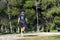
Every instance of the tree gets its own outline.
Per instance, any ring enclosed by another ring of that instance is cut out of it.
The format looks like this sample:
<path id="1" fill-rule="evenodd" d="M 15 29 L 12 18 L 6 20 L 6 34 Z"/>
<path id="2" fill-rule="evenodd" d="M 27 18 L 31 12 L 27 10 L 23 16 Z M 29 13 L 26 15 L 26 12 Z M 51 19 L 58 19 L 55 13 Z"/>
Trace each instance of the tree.
<path id="1" fill-rule="evenodd" d="M 47 27 L 46 29 L 48 29 L 53 26 L 50 24 L 54 23 L 52 24 L 56 25 L 54 21 L 54 19 L 57 15 L 58 17 L 60 13 L 59 14 L 59 9 L 58 4 L 59 4 L 58 0 L 41 0 L 39 6 L 40 4 L 40 8 L 41 12 L 40 10 L 41 13 L 39 13 L 40 17 L 44 17 L 41 19 L 44 20 L 42 19 L 46 20 L 42 22 L 44 23 L 45 22 L 44 26 L 45 24 Z M 42 14 L 42 15 L 41 16 L 41 14 Z M 41 20 L 40 19 L 40 21 L 41 21 Z M 46 23 L 47 23 L 47 24 L 46 25 Z M 48 27 L 48 26 L 49 26 L 50 27 Z"/>
<path id="2" fill-rule="evenodd" d="M 41 26 L 39 27 L 44 26 L 42 27 L 44 31 L 48 31 L 49 32 L 51 30 L 57 28 L 55 27 L 59 28 L 60 24 L 59 26 L 60 22 L 60 18 L 59 20 L 60 16 L 60 6 L 59 8 L 60 4 L 60 1 L 58 0 L 10 0 L 9 2 L 9 6 L 7 3 L 8 0 L 1 0 L 0 3 L 0 21 L 1 23 L 0 24 L 4 25 L 5 27 L 6 25 L 6 29 L 8 25 L 9 27 L 9 21 L 11 25 L 10 25 L 12 28 L 13 33 L 16 28 L 16 31 L 18 27 L 17 20 L 17 19 L 22 9 L 26 10 L 25 11 L 25 13 L 28 19 L 27 26 L 28 26 L 27 30 L 28 30 L 32 31 L 30 30 L 36 30 L 37 22 L 36 9 L 35 1 L 37 1 L 37 5 L 38 9 L 37 7 L 38 17 L 38 22 L 39 24 L 37 25 Z M 41 28 L 38 27 L 37 29 L 39 30 Z M 39 1 L 39 2 L 38 3 L 38 1 Z M 9 10 L 9 11 L 8 12 L 8 10 Z M 9 14 L 8 15 L 8 13 L 9 13 Z M 1 20 L 2 20 L 2 21 L 1 22 Z M 6 20 L 7 20 L 7 21 L 6 22 Z M 36 29 L 34 29 L 34 28 L 35 28 Z"/>

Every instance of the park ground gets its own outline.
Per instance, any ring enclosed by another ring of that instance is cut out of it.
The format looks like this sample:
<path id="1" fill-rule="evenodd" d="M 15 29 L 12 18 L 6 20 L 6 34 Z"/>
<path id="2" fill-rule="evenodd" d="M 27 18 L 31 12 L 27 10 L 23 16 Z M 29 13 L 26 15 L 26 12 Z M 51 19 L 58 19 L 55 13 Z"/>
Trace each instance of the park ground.
<path id="1" fill-rule="evenodd" d="M 40 37 L 31 38 L 19 39 L 17 40 L 60 40 L 60 36 L 52 36 L 42 37 L 38 36 Z"/>
<path id="2" fill-rule="evenodd" d="M 21 36 L 21 34 L 12 34 L 0 35 L 0 40 L 60 40 L 60 33 L 47 33 L 49 32 L 45 33 L 44 32 L 40 33 L 28 33 L 22 34 L 25 36 Z"/>

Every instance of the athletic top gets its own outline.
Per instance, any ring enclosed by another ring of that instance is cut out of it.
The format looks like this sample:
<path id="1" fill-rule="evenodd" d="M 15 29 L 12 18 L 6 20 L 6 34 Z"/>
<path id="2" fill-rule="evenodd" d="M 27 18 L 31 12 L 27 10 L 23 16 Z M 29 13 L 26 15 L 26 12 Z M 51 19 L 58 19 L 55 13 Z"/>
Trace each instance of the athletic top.
<path id="1" fill-rule="evenodd" d="M 20 16 L 20 22 L 25 22 L 25 15 L 24 14 L 20 14 L 19 18 Z"/>

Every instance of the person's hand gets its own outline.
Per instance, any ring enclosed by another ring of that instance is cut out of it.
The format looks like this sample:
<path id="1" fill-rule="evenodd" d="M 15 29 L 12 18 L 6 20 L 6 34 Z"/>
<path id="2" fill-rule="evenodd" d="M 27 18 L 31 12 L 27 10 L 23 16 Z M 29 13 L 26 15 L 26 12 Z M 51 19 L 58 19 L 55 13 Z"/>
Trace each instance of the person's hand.
<path id="1" fill-rule="evenodd" d="M 18 23 L 19 25 L 19 22 Z"/>
<path id="2" fill-rule="evenodd" d="M 26 22 L 28 22 L 26 17 L 26 20 L 25 18 Z"/>
<path id="3" fill-rule="evenodd" d="M 20 18 L 18 18 L 18 23 L 19 25 Z"/>

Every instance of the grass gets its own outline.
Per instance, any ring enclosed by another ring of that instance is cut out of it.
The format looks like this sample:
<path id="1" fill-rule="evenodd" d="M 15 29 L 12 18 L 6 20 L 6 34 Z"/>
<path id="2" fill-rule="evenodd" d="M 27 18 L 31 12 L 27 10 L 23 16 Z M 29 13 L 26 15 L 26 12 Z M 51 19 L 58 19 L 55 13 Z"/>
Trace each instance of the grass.
<path id="1" fill-rule="evenodd" d="M 59 30 L 51 30 L 51 32 L 57 32 Z"/>
<path id="2" fill-rule="evenodd" d="M 60 40 L 60 36 L 52 36 L 50 37 L 40 37 L 30 38 L 18 39 L 19 40 Z"/>

